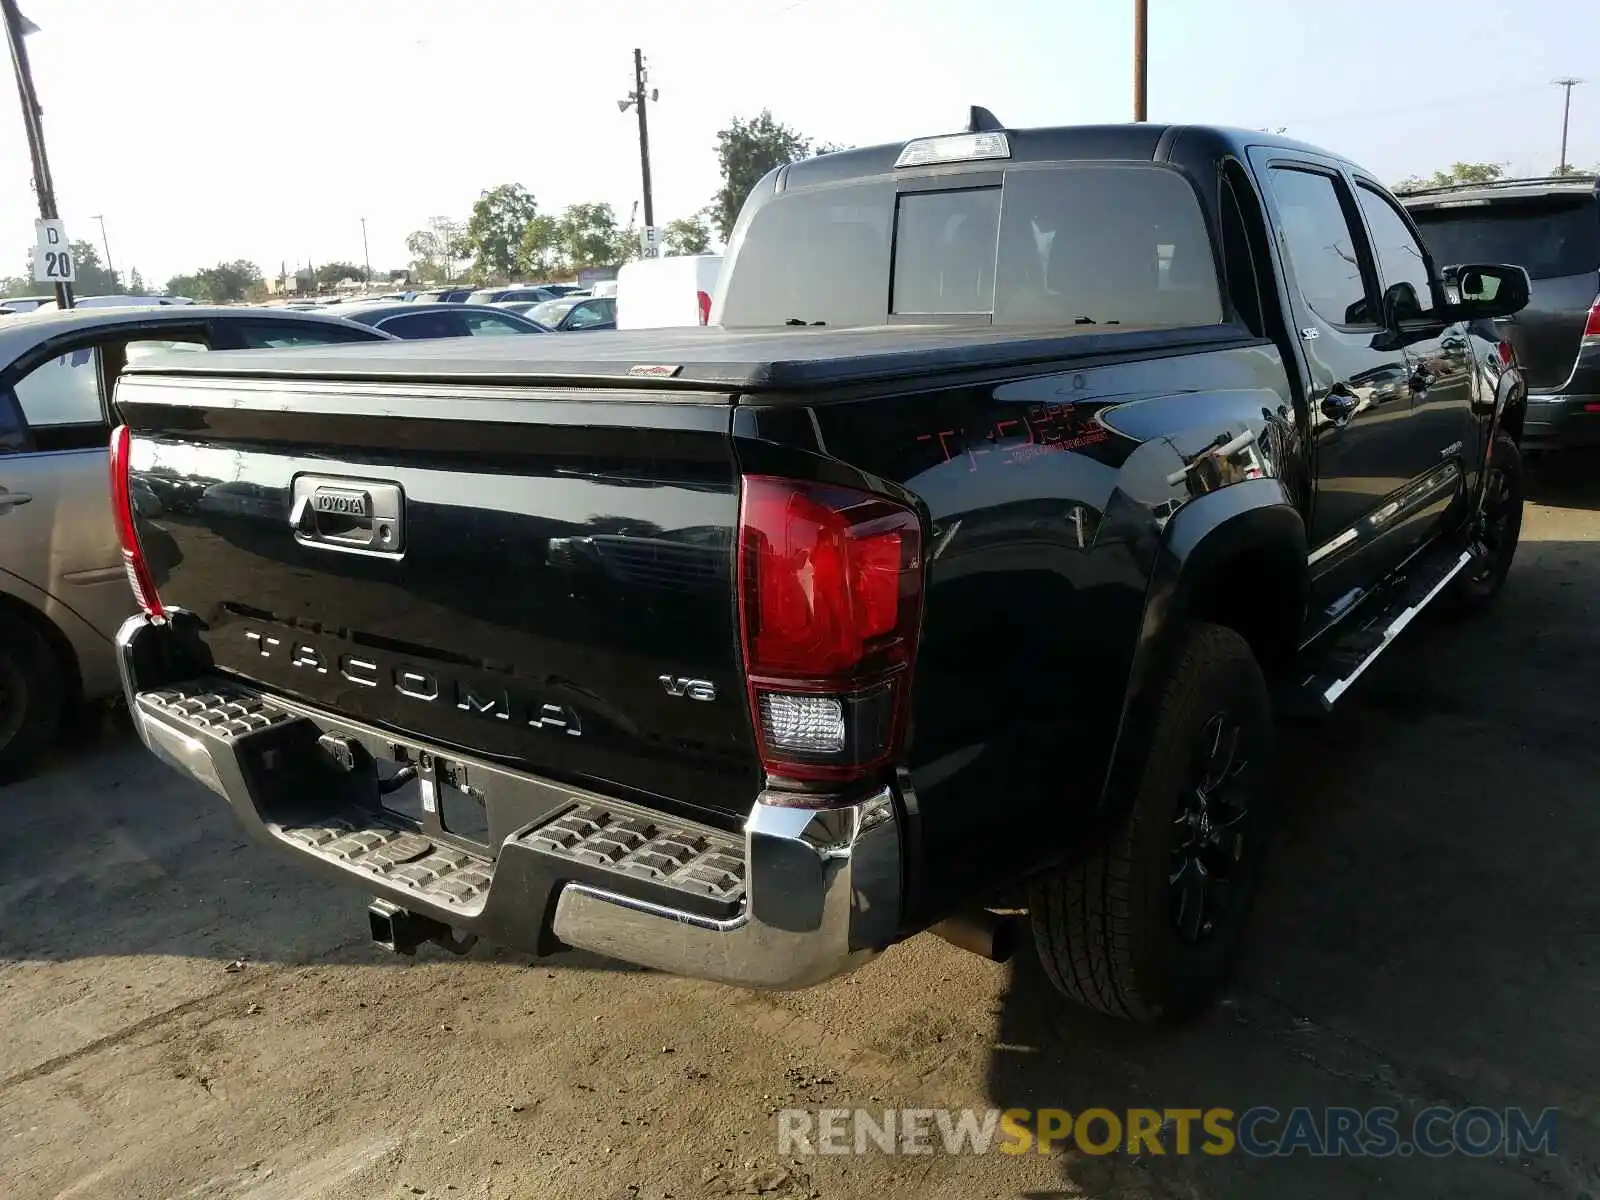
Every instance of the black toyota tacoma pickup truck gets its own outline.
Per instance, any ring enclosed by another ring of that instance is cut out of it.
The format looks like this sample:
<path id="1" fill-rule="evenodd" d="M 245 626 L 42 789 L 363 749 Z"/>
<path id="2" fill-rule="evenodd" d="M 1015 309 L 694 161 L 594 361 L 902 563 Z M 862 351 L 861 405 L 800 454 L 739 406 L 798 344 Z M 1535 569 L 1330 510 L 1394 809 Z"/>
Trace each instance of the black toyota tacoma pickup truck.
<path id="1" fill-rule="evenodd" d="M 1402 208 L 1359 167 L 1312 147 L 1254 133 L 1151 125 L 1010 130 L 977 108 L 968 131 L 808 159 L 770 173 L 742 209 L 709 328 L 182 356 L 131 368 L 118 385 L 112 476 L 129 574 L 144 609 L 119 636 L 129 706 L 150 750 L 218 793 L 261 840 L 371 894 L 373 936 L 398 951 L 482 937 L 544 956 L 572 947 L 689 975 L 772 989 L 815 984 L 924 929 L 998 956 L 1007 924 L 987 914 L 1024 894 L 1042 964 L 1069 997 L 1135 1020 L 1177 1015 L 1213 996 L 1238 947 L 1260 855 L 1275 711 L 1330 706 L 1425 604 L 1483 605 L 1504 582 L 1520 530 L 1522 383 L 1491 321 L 1527 302 L 1520 267 L 1433 263 Z"/>

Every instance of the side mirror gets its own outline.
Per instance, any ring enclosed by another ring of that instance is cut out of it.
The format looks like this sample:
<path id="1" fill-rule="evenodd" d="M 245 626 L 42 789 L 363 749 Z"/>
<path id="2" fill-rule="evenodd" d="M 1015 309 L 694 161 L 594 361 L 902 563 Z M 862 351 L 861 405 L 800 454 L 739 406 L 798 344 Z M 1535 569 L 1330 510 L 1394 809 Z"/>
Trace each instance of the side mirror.
<path id="1" fill-rule="evenodd" d="M 1460 298 L 1450 306 L 1449 318 L 1456 321 L 1468 321 L 1510 316 L 1526 308 L 1530 299 L 1530 283 L 1526 270 L 1520 266 L 1504 264 L 1469 264 L 1445 268 L 1446 282 L 1453 280 Z"/>
<path id="2" fill-rule="evenodd" d="M 1398 331 L 1403 322 L 1417 319 L 1423 315 L 1423 309 L 1415 288 L 1411 283 L 1403 281 L 1391 285 L 1384 293 L 1382 299 L 1382 315 L 1385 328 Z"/>

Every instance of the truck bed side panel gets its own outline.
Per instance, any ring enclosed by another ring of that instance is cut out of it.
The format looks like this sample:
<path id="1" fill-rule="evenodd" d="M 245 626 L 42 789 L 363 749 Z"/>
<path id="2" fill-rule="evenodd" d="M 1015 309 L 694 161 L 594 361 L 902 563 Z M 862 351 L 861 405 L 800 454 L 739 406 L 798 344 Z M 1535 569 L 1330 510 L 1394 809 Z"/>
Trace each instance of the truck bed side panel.
<path id="1" fill-rule="evenodd" d="M 1099 820 L 1100 789 L 1118 736 L 1132 656 L 1141 636 L 1148 585 L 1167 519 L 1212 482 L 1190 485 L 1185 464 L 1248 431 L 1262 471 L 1286 474 L 1285 485 L 1302 494 L 1294 415 L 1281 357 L 1270 344 L 1241 341 L 1238 347 L 1052 372 L 1007 383 L 936 390 L 895 398 L 841 399 L 812 406 L 816 452 L 905 487 L 925 502 L 932 521 L 924 630 L 916 668 L 911 763 L 928 861 L 941 864 L 922 901 L 931 912 L 1090 836 Z M 791 412 L 741 408 L 735 434 L 795 431 Z M 744 465 L 769 450 L 736 436 Z"/>

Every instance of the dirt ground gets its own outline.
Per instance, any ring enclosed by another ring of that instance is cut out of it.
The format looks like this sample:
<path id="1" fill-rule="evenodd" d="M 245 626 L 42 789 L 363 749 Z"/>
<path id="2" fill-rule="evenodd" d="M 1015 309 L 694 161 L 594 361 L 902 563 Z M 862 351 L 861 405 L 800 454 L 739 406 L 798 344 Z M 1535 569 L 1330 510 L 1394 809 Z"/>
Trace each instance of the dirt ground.
<path id="1" fill-rule="evenodd" d="M 462 959 L 426 949 L 413 961 L 388 957 L 366 944 L 362 895 L 320 883 L 242 839 L 216 799 L 156 765 L 127 734 L 85 730 L 35 779 L 0 790 L 0 1020 L 0 1196 L 292 1200 L 409 1196 L 468 1198 L 915 1197 L 1573 1197 L 1600 1196 L 1600 734 L 1595 687 L 1600 631 L 1600 458 L 1577 458 L 1539 472 L 1516 566 L 1498 608 L 1464 623 L 1420 622 L 1329 723 L 1289 734 L 1279 843 L 1241 976 L 1217 1009 L 1182 1029 L 1152 1032 L 1092 1018 L 1057 1004 L 1026 957 L 999 967 L 922 936 L 854 975 L 802 994 L 758 996 L 574 956 L 543 963 L 481 949 Z M 1560 1109 L 1555 1154 L 1524 1159 L 1022 1155 L 782 1157 L 773 1112 L 784 1107 L 1175 1107 L 1393 1104 L 1410 1112 L 1431 1103 Z"/>

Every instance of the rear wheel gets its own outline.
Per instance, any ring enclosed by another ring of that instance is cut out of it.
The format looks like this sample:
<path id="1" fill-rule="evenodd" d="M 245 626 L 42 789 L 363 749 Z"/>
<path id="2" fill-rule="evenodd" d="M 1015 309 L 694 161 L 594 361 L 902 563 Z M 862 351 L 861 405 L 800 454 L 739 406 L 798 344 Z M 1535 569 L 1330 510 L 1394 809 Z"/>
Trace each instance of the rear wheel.
<path id="1" fill-rule="evenodd" d="M 63 707 L 64 689 L 60 664 L 43 635 L 33 625 L 7 613 L 0 613 L 0 783 L 21 777 L 48 746 L 58 726 Z"/>
<path id="2" fill-rule="evenodd" d="M 1495 439 L 1484 483 L 1485 490 L 1482 507 L 1470 531 L 1469 550 L 1472 560 L 1454 582 L 1448 594 L 1450 607 L 1462 612 L 1472 611 L 1486 606 L 1497 596 L 1505 582 L 1519 543 L 1524 503 L 1524 465 L 1518 446 L 1508 435 L 1501 433 Z"/>
<path id="3" fill-rule="evenodd" d="M 1209 1003 L 1233 967 L 1243 935 L 1264 841 L 1263 803 L 1274 735 L 1267 684 L 1247 643 L 1235 630 L 1203 623 L 1188 631 L 1159 697 L 1146 762 L 1125 822 L 1093 856 L 1040 878 L 1031 888 L 1030 913 L 1039 959 L 1056 989 L 1089 1008 L 1141 1022 L 1177 1017 Z"/>

